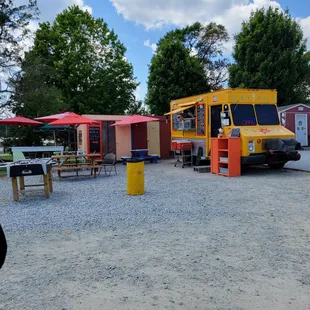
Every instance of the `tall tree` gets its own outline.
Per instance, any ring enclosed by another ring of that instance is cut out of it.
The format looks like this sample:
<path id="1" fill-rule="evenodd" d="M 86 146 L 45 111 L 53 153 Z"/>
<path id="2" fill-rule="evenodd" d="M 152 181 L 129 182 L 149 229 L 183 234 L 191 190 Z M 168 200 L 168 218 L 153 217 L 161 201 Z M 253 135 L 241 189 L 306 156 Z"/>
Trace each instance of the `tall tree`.
<path id="1" fill-rule="evenodd" d="M 38 13 L 37 4 L 37 0 L 29 0 L 27 5 L 16 6 L 12 0 L 0 0 L 0 76 L 5 77 L 7 76 L 20 65 L 21 59 L 21 54 L 24 47 L 25 38 L 29 35 L 30 31 L 28 26 L 30 21 L 35 18 Z M 6 80 L 4 77 L 0 82 L 0 110 L 7 105 L 7 94 L 12 92 L 12 89 L 6 84 Z"/>
<path id="2" fill-rule="evenodd" d="M 228 42 L 229 36 L 224 26 L 213 22 L 206 25 L 197 22 L 192 25 L 185 27 L 185 28 L 172 31 L 167 34 L 166 38 L 173 39 L 173 37 L 179 39 L 189 51 L 191 56 L 193 56 L 198 59 L 200 63 L 204 68 L 207 79 L 208 77 L 208 82 L 212 90 L 221 89 L 228 79 L 227 68 L 229 64 L 228 59 L 223 57 L 224 43 Z"/>
<path id="3" fill-rule="evenodd" d="M 204 71 L 203 67 L 196 58 L 190 56 L 189 52 L 180 41 L 176 41 L 176 42 L 165 40 L 158 46 L 157 53 L 152 59 L 149 71 L 150 71 L 148 79 L 148 90 L 146 102 L 149 107 L 152 114 L 161 115 L 170 110 L 169 105 L 170 100 L 205 92 L 210 90 Z"/>
<path id="4" fill-rule="evenodd" d="M 132 102 L 127 109 L 126 112 L 127 115 L 148 115 L 149 113 L 141 100 L 137 100 L 133 102 Z"/>
<path id="5" fill-rule="evenodd" d="M 61 90 L 64 101 L 70 110 L 79 113 L 108 113 L 112 114 L 123 113 L 134 99 L 134 94 L 137 84 L 133 75 L 133 69 L 125 57 L 126 48 L 118 39 L 114 31 L 110 30 L 105 22 L 101 19 L 95 19 L 89 13 L 82 10 L 77 6 L 72 6 L 57 16 L 53 24 L 47 23 L 42 23 L 36 33 L 34 46 L 30 53 L 38 57 L 45 59 L 47 64 L 54 69 L 54 74 L 50 76 L 49 84 L 55 86 Z"/>
<path id="6" fill-rule="evenodd" d="M 285 105 L 293 104 L 307 99 L 306 80 L 309 69 L 309 64 L 305 56 L 306 48 L 306 42 L 303 38 L 303 33 L 299 24 L 290 16 L 288 11 L 284 12 L 270 7 L 268 10 L 262 9 L 252 12 L 251 16 L 248 22 L 243 22 L 241 32 L 235 36 L 235 43 L 233 55 L 235 62 L 229 69 L 230 74 L 229 83 L 231 87 L 257 88 L 266 89 L 277 89 L 278 93 L 278 105 Z"/>
<path id="7" fill-rule="evenodd" d="M 9 102 L 13 113 L 26 116 L 32 118 L 38 117 L 44 115 L 55 114 L 67 109 L 64 103 L 61 91 L 56 86 L 49 83 L 55 73 L 53 68 L 46 63 L 45 59 L 37 56 L 32 53 L 27 53 L 22 63 L 20 74 L 16 75 L 14 79 L 10 79 L 9 83 L 14 90 L 14 94 L 10 98 Z"/>
<path id="8" fill-rule="evenodd" d="M 199 22 L 181 29 L 177 29 L 169 32 L 159 41 L 156 55 L 153 56 L 149 69 L 148 90 L 146 102 L 150 106 L 151 113 L 158 114 L 162 114 L 169 111 L 169 102 L 174 99 L 194 95 L 212 90 L 220 89 L 227 80 L 227 72 L 228 60 L 223 57 L 223 43 L 227 42 L 229 38 L 227 32 L 223 26 L 213 23 L 203 26 Z"/>

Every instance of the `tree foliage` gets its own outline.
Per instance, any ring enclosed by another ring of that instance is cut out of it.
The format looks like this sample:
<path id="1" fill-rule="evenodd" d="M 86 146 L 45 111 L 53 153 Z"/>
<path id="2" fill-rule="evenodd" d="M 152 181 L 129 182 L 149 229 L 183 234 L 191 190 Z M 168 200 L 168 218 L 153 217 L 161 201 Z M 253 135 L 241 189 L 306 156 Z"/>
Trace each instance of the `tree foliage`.
<path id="1" fill-rule="evenodd" d="M 305 55 L 306 49 L 306 45 L 300 25 L 292 19 L 288 12 L 282 12 L 277 9 L 270 8 L 266 10 L 264 8 L 252 13 L 249 21 L 243 23 L 241 32 L 235 36 L 235 43 L 233 55 L 236 63 L 229 68 L 229 83 L 231 87 L 257 88 L 264 89 L 277 89 L 278 93 L 278 105 L 287 105 L 305 101 L 307 97 L 306 79 L 309 74 L 309 64 Z"/>
<path id="2" fill-rule="evenodd" d="M 39 56 L 33 55 L 33 53 L 28 53 L 22 63 L 21 69 L 21 73 L 17 75 L 15 79 L 11 79 L 9 82 L 11 86 L 15 90 L 9 101 L 12 112 L 18 115 L 24 115 L 28 117 L 33 118 L 45 115 L 55 114 L 61 111 L 67 110 L 67 109 L 62 96 L 62 92 L 54 85 L 49 83 L 54 74 L 54 70 L 51 66 L 47 64 L 45 60 Z"/>
<path id="3" fill-rule="evenodd" d="M 29 54 L 44 60 L 48 67 L 52 68 L 53 72 L 47 79 L 48 85 L 57 87 L 61 92 L 63 101 L 70 110 L 79 113 L 103 113 L 114 114 L 123 113 L 134 99 L 134 94 L 137 84 L 133 76 L 133 69 L 125 57 L 126 48 L 118 39 L 114 31 L 110 30 L 105 22 L 101 19 L 95 19 L 89 13 L 82 10 L 77 6 L 72 6 L 58 15 L 52 25 L 48 22 L 41 24 L 36 33 L 34 46 Z"/>
<path id="4" fill-rule="evenodd" d="M 177 29 L 169 32 L 159 41 L 156 55 L 153 56 L 149 69 L 148 88 L 147 98 L 146 102 L 150 108 L 152 114 L 162 114 L 169 111 L 169 102 L 174 99 L 198 94 L 221 88 L 227 79 L 226 75 L 228 63 L 227 59 L 223 58 L 223 44 L 228 41 L 228 36 L 227 32 L 223 26 L 212 23 L 202 26 L 199 22 L 181 29 Z"/>
<path id="5" fill-rule="evenodd" d="M 229 64 L 228 59 L 223 57 L 224 43 L 228 42 L 229 38 L 228 34 L 224 26 L 212 22 L 204 26 L 201 23 L 197 22 L 192 25 L 168 33 L 167 38 L 177 37 L 189 51 L 190 55 L 198 59 L 200 64 L 203 66 L 209 84 L 212 90 L 222 89 L 224 83 L 228 81 L 227 68 Z"/>
<path id="6" fill-rule="evenodd" d="M 21 59 L 21 54 L 24 47 L 24 41 L 28 36 L 30 32 L 28 25 L 31 20 L 35 19 L 38 12 L 36 0 L 29 0 L 27 5 L 16 6 L 12 0 L 0 0 L 0 76 L 4 77 L 13 72 L 10 71 L 20 65 Z M 6 86 L 5 79 L 0 80 L 0 111 L 6 104 L 6 95 L 13 90 Z"/>
<path id="7" fill-rule="evenodd" d="M 126 111 L 126 114 L 129 115 L 149 115 L 149 113 L 145 106 L 143 105 L 143 101 L 139 100 L 136 100 L 130 104 Z"/>

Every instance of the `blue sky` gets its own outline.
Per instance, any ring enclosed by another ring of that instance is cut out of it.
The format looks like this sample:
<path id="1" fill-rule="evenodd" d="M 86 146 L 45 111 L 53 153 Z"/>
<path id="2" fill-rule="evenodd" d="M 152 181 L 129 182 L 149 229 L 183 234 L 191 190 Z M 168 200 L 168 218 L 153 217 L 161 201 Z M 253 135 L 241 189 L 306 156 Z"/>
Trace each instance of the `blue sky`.
<path id="1" fill-rule="evenodd" d="M 199 21 L 205 23 L 212 21 L 225 25 L 231 37 L 240 30 L 241 20 L 247 20 L 251 11 L 258 8 L 271 6 L 283 9 L 289 8 L 292 16 L 300 20 L 301 25 L 304 31 L 305 37 L 310 38 L 310 0 L 264 0 L 38 0 L 38 5 L 41 12 L 41 20 L 53 20 L 57 14 L 70 5 L 76 4 L 92 12 L 93 16 L 103 18 L 107 23 L 110 29 L 114 29 L 120 40 L 127 48 L 127 55 L 128 61 L 134 66 L 134 73 L 140 85 L 137 91 L 137 97 L 143 99 L 146 93 L 147 89 L 148 66 L 150 63 L 153 53 L 151 45 L 155 46 L 159 39 L 169 30 Z M 228 57 L 231 53 L 233 40 L 227 45 L 225 52 Z M 14 0 L 17 2 L 23 2 L 27 0 Z M 310 39 L 307 47 L 310 49 Z"/>

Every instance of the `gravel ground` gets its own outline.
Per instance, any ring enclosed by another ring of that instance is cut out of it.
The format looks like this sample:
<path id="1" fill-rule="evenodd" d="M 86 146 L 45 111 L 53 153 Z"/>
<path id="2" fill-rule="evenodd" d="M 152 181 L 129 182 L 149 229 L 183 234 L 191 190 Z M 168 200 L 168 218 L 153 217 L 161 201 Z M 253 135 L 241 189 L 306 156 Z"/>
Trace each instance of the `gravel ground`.
<path id="1" fill-rule="evenodd" d="M 254 168 L 248 171 L 240 178 L 229 179 L 224 177 L 195 173 L 189 168 L 173 168 L 170 161 L 146 166 L 146 195 L 133 197 L 126 195 L 126 178 L 124 166 L 118 165 L 118 176 L 92 178 L 68 179 L 54 182 L 54 192 L 49 200 L 45 200 L 41 194 L 33 194 L 18 202 L 12 202 L 10 179 L 0 177 L 0 221 L 6 233 L 9 246 L 7 260 L 0 273 L 0 309 L 68 309 L 239 309 L 310 309 L 310 217 L 309 202 L 310 174 L 285 170 L 276 172 L 263 168 Z"/>

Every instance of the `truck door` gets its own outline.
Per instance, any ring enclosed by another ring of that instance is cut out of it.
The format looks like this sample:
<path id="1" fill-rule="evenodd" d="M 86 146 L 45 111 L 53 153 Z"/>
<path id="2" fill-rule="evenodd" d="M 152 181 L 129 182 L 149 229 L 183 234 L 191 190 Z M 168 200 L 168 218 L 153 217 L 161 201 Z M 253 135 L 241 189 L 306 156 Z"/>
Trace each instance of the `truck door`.
<path id="1" fill-rule="evenodd" d="M 221 128 L 221 119 L 220 114 L 222 111 L 222 105 L 214 105 L 216 106 L 211 106 L 211 114 L 210 112 L 211 120 L 211 137 L 217 137 L 219 132 L 218 131 L 219 128 Z"/>

